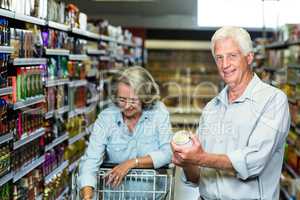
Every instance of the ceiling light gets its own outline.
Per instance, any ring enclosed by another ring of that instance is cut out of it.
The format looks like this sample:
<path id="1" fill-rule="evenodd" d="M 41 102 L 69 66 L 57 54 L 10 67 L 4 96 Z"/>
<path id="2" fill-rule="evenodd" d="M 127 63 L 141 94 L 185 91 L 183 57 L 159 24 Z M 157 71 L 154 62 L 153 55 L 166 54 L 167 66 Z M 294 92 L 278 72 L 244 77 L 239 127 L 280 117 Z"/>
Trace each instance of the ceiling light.
<path id="1" fill-rule="evenodd" d="M 107 3 L 114 2 L 112 3 L 116 2 L 120 3 L 125 2 L 123 3 L 127 2 L 125 3 L 130 2 L 155 2 L 159 0 L 92 0 L 98 2 L 103 2 Z"/>

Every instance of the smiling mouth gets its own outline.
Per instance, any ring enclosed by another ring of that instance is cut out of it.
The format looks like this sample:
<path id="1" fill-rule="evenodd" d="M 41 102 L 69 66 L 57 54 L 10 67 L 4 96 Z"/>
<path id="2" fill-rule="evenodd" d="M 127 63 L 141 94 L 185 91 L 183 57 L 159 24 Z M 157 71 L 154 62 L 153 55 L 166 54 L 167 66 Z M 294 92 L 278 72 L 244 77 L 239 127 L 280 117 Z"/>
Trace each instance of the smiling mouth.
<path id="1" fill-rule="evenodd" d="M 224 72 L 224 77 L 230 77 L 232 74 L 233 76 L 233 74 L 236 70 L 235 69 L 230 71 Z"/>

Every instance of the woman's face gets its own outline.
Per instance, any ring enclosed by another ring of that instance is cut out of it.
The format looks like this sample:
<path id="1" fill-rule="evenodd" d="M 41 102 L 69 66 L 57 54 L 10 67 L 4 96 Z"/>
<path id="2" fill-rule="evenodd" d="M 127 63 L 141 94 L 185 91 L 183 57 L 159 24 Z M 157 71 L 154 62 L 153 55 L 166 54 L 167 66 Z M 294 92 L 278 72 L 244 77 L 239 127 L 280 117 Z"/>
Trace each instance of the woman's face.
<path id="1" fill-rule="evenodd" d="M 141 102 L 135 93 L 132 87 L 124 83 L 120 83 L 118 84 L 117 95 L 117 102 L 125 118 L 130 118 L 134 117 L 142 112 L 142 106 Z"/>

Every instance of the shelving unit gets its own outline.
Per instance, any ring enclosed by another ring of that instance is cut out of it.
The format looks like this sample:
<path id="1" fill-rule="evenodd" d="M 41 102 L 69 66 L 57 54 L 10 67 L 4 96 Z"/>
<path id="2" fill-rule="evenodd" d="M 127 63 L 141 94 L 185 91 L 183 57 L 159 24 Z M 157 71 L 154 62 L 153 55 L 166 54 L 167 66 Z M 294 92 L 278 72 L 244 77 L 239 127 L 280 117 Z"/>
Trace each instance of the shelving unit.
<path id="1" fill-rule="evenodd" d="M 92 49 L 88 49 L 87 52 L 88 55 L 92 55 L 96 56 L 103 55 L 107 55 L 107 52 L 104 50 Z"/>
<path id="2" fill-rule="evenodd" d="M 52 87 L 62 85 L 69 84 L 70 81 L 67 79 L 56 79 L 54 80 L 46 80 L 45 85 L 45 87 Z"/>
<path id="3" fill-rule="evenodd" d="M 13 172 L 11 172 L 9 173 L 4 176 L 0 178 L 0 187 L 9 181 L 13 179 Z"/>
<path id="4" fill-rule="evenodd" d="M 13 133 L 8 133 L 8 134 L 0 136 L 0 144 L 2 144 L 12 140 L 13 138 Z"/>
<path id="5" fill-rule="evenodd" d="M 13 65 L 16 66 L 27 66 L 42 65 L 46 65 L 47 63 L 47 59 L 45 58 L 15 58 L 13 61 Z"/>
<path id="6" fill-rule="evenodd" d="M 46 144 L 45 151 L 48 151 L 52 149 L 56 146 L 67 140 L 69 138 L 69 134 L 67 132 L 63 134 L 59 137 L 54 140 L 51 144 L 47 145 Z"/>
<path id="7" fill-rule="evenodd" d="M 284 173 L 291 175 L 284 178 L 289 180 L 284 182 L 291 183 L 290 187 L 294 187 L 292 183 L 296 180 L 300 177 L 298 173 L 295 169 L 293 159 L 299 159 L 300 157 L 299 147 L 297 142 L 300 138 L 299 137 L 300 129 L 296 126 L 300 123 L 298 122 L 297 117 L 299 109 L 298 105 L 299 101 L 299 95 L 296 88 L 299 86 L 298 75 L 297 70 L 300 70 L 300 64 L 297 57 L 297 49 L 300 44 L 300 39 L 296 40 L 290 38 L 285 41 L 277 41 L 267 45 L 263 46 L 256 52 L 257 56 L 261 56 L 263 59 L 258 62 L 262 64 L 254 68 L 257 73 L 263 77 L 261 78 L 268 83 L 284 91 L 288 97 L 288 100 L 290 108 L 291 118 L 292 116 L 291 127 L 286 142 L 286 147 L 285 162 L 283 168 Z M 293 190 L 290 188 L 287 191 L 284 184 L 285 187 L 281 187 L 280 191 L 284 199 L 291 200 L 296 198 L 288 192 Z M 292 34 L 290 33 L 284 32 L 286 36 Z M 282 31 L 292 30 L 292 28 Z M 293 169 L 292 164 L 294 167 Z"/>
<path id="8" fill-rule="evenodd" d="M 7 87 L 5 88 L 0 88 L 0 97 L 3 96 L 12 94 L 12 90 L 13 92 L 12 87 Z"/>
<path id="9" fill-rule="evenodd" d="M 47 55 L 51 55 L 64 56 L 68 56 L 70 53 L 70 51 L 65 49 L 45 49 L 45 54 Z"/>
<path id="10" fill-rule="evenodd" d="M 81 139 L 86 135 L 88 134 L 86 133 L 88 132 L 84 131 L 71 138 L 69 138 L 68 143 L 69 141 L 69 145 L 74 143 Z"/>
<path id="11" fill-rule="evenodd" d="M 70 54 L 69 57 L 70 60 L 77 61 L 84 61 L 88 59 L 88 56 L 85 54 Z"/>
<path id="12" fill-rule="evenodd" d="M 70 81 L 68 85 L 70 87 L 78 87 L 87 85 L 88 82 L 85 80 L 72 80 L 74 81 Z"/>
<path id="13" fill-rule="evenodd" d="M 95 108 L 100 100 L 100 95 L 93 96 L 89 99 L 87 99 L 84 107 L 75 107 L 75 109 L 71 110 L 68 94 L 69 91 L 79 89 L 83 86 L 90 86 L 91 79 L 100 78 L 95 76 L 100 74 L 99 68 L 91 66 L 97 70 L 93 77 L 82 80 L 76 80 L 79 76 L 70 77 L 63 79 L 58 78 L 51 80 L 47 80 L 43 73 L 43 81 L 44 91 L 42 95 L 27 98 L 24 100 L 15 102 L 12 106 L 14 111 L 22 113 L 22 109 L 34 109 L 41 106 L 46 107 L 49 100 L 48 91 L 52 91 L 65 90 L 64 93 L 67 97 L 63 104 L 64 106 L 58 109 L 55 104 L 54 110 L 46 109 L 42 119 L 49 124 L 53 123 L 65 123 L 70 118 L 83 114 L 85 118 L 92 118 L 88 120 L 89 126 L 85 128 L 80 134 L 71 137 L 67 131 L 58 137 L 54 139 L 51 143 L 46 145 L 41 150 L 46 153 L 30 163 L 24 165 L 20 170 L 12 172 L 0 178 L 0 187 L 11 180 L 14 184 L 18 184 L 20 180 L 26 176 L 31 172 L 40 170 L 44 168 L 43 164 L 49 153 L 66 145 L 73 146 L 84 141 L 81 139 L 91 133 L 93 125 L 89 125 L 95 119 L 89 115 L 94 115 L 93 111 L 102 109 Z M 135 58 L 131 58 L 125 55 L 124 57 L 110 55 L 110 50 L 93 48 L 82 48 L 88 50 L 78 51 L 63 49 L 56 49 L 44 48 L 42 56 L 38 58 L 17 58 L 11 59 L 10 63 L 11 67 L 21 67 L 25 69 L 27 67 L 43 65 L 43 69 L 48 69 L 47 63 L 51 61 L 51 58 L 66 58 L 74 63 L 81 64 L 87 63 L 91 60 L 100 62 L 103 55 L 106 60 L 114 63 L 117 59 L 119 64 L 114 66 L 126 65 L 124 59 L 131 59 L 134 61 Z M 13 24 L 12 28 L 19 28 L 14 25 L 18 24 L 25 29 L 25 23 L 37 25 L 38 29 L 47 28 L 53 29 L 67 33 L 66 35 L 74 40 L 86 40 L 96 44 L 101 42 L 115 43 L 125 49 L 134 48 L 142 48 L 130 42 L 118 41 L 113 38 L 88 31 L 79 29 L 63 24 L 52 21 L 24 15 L 12 12 L 4 9 L 0 9 L 0 15 L 12 19 Z M 48 126 L 45 128 L 41 127 L 19 140 L 15 142 L 14 133 L 10 133 L 0 137 L 0 145 L 8 142 L 12 142 L 12 151 L 21 150 L 21 147 L 27 148 L 26 145 L 33 141 L 48 137 Z M 44 179 L 44 184 L 51 182 L 56 175 L 68 169 L 70 177 L 73 170 L 78 166 L 79 160 L 72 163 L 67 160 L 62 163 L 48 175 Z M 0 88 L 0 96 L 7 96 L 13 93 L 13 87 Z M 14 47 L 8 46 L 0 46 L 0 53 L 15 53 Z M 70 188 L 67 186 L 56 200 L 64 199 L 64 196 L 70 193 Z M 113 68 L 106 71 L 111 74 L 116 72 L 121 68 Z M 35 199 L 43 199 L 43 194 L 39 194 Z M 55 135 L 61 129 L 55 126 Z M 73 54 L 70 52 L 82 52 L 82 54 Z M 100 81 L 96 83 L 97 88 Z M 107 68 L 113 66 L 109 65 Z M 65 75 L 59 77 L 66 77 Z M 48 108 L 54 108 L 49 106 Z"/>
<path id="14" fill-rule="evenodd" d="M 20 21 L 34 24 L 44 26 L 46 25 L 46 20 L 37 18 L 35 17 L 27 16 L 22 14 L 16 13 L 15 12 L 14 18 L 15 20 L 19 20 Z"/>
<path id="15" fill-rule="evenodd" d="M 20 102 L 16 102 L 13 106 L 14 110 L 20 109 L 26 107 L 33 105 L 38 103 L 45 102 L 45 97 L 43 95 L 39 95 L 39 96 L 29 98 L 25 100 Z"/>
<path id="16" fill-rule="evenodd" d="M 24 138 L 15 142 L 14 141 L 14 145 L 13 149 L 15 150 L 28 143 L 38 138 L 39 137 L 40 137 L 45 134 L 45 129 L 43 128 L 39 128 L 39 129 L 34 131 L 28 135 Z"/>
<path id="17" fill-rule="evenodd" d="M 69 187 L 65 188 L 65 189 L 59 196 L 56 200 L 64 200 L 65 199 L 64 196 L 65 195 L 69 193 Z"/>
<path id="18" fill-rule="evenodd" d="M 67 168 L 69 163 L 67 162 L 69 161 L 65 161 L 62 163 L 48 175 L 46 176 L 44 180 L 47 185 L 56 175 L 60 173 L 65 169 Z"/>
<path id="19" fill-rule="evenodd" d="M 41 157 L 35 160 L 21 169 L 20 171 L 14 173 L 13 182 L 15 182 L 22 178 L 23 177 L 34 169 L 40 165 L 45 161 L 45 157 L 43 156 L 41 156 Z"/>
<path id="20" fill-rule="evenodd" d="M 70 164 L 68 168 L 69 172 L 72 172 L 78 165 L 80 161 L 80 159 L 77 160 Z"/>
<path id="21" fill-rule="evenodd" d="M 14 50 L 14 48 L 10 46 L 0 46 L 0 53 L 12 53 Z"/>
<path id="22" fill-rule="evenodd" d="M 53 21 L 48 21 L 47 24 L 48 27 L 51 28 L 66 32 L 70 31 L 71 29 L 71 27 L 67 25 L 58 23 Z"/>

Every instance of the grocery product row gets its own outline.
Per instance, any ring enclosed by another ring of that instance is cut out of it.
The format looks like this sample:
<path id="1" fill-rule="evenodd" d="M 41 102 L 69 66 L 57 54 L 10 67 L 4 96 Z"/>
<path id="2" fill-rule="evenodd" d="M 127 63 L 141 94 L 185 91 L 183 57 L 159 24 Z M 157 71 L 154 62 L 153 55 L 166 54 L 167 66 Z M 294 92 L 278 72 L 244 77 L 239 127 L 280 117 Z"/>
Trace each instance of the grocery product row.
<path id="1" fill-rule="evenodd" d="M 66 199 L 70 195 L 72 183 L 72 173 L 78 165 L 80 158 L 84 151 L 95 120 L 98 114 L 103 107 L 103 102 L 108 102 L 111 75 L 121 68 L 133 65 L 142 64 L 142 39 L 133 36 L 130 32 L 119 27 L 109 25 L 107 21 L 93 23 L 87 23 L 87 17 L 74 5 L 50 0 L 32 1 L 1 1 L 0 18 L 0 147 L 0 191 L 1 199 L 5 200 Z"/>
<path id="2" fill-rule="evenodd" d="M 274 39 L 270 41 L 270 40 L 263 39 L 256 41 L 257 45 L 255 55 L 255 61 L 252 68 L 268 83 L 283 90 L 288 95 L 291 118 L 291 126 L 285 146 L 285 153 L 283 169 L 281 180 L 281 192 L 284 199 L 300 199 L 300 184 L 299 180 L 300 170 L 300 126 L 299 115 L 300 111 L 299 91 L 300 81 L 299 83 L 300 61 L 299 59 L 300 45 L 299 41 L 300 37 L 299 32 L 300 28 L 300 24 L 291 24 L 281 27 L 274 35 Z"/>

